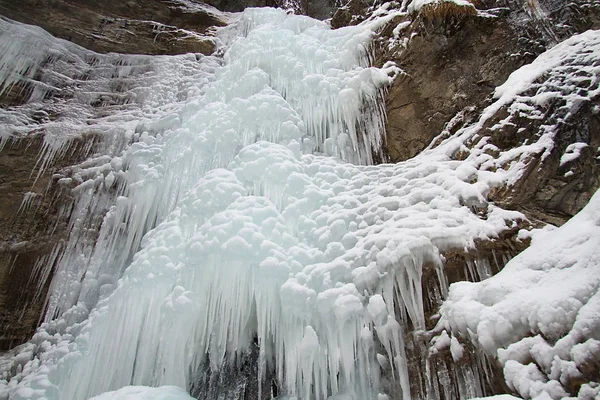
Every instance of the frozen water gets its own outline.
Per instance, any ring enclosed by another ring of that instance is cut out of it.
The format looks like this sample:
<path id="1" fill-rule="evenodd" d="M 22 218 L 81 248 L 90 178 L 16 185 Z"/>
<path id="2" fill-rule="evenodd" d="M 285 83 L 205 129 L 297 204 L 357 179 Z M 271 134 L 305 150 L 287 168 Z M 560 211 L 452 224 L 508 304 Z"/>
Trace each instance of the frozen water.
<path id="1" fill-rule="evenodd" d="M 354 377 L 364 369 L 353 360 L 356 351 L 364 365 L 373 345 L 361 323 L 364 297 L 350 281 L 339 288 L 328 278 L 314 289 L 303 280 L 314 268 L 316 277 L 330 275 L 328 264 L 359 240 L 348 232 L 347 222 L 337 221 L 330 230 L 324 217 L 307 219 L 303 216 L 321 207 L 328 197 L 341 192 L 356 168 L 333 160 L 301 154 L 317 153 L 367 165 L 380 147 L 384 123 L 379 93 L 397 71 L 392 66 L 382 70 L 368 67 L 370 37 L 376 24 L 332 32 L 325 24 L 303 17 L 291 17 L 277 10 L 247 10 L 235 25 L 220 32 L 224 41 L 232 40 L 224 57 L 226 66 L 216 71 L 214 80 L 183 100 L 188 102 L 172 112 L 174 99 L 157 112 L 158 116 L 135 123 L 133 143 L 117 156 L 101 157 L 81 165 L 75 176 L 77 199 L 71 231 L 83 230 L 88 209 L 116 197 L 115 205 L 107 212 L 96 245 L 81 252 L 81 238 L 77 234 L 60 256 L 49 302 L 48 323 L 36 336 L 45 354 L 18 368 L 17 376 L 9 384 L 11 396 L 18 398 L 41 393 L 70 398 L 85 397 L 137 381 L 154 385 L 164 381 L 185 387 L 207 353 L 212 366 L 219 366 L 225 357 L 234 357 L 257 336 L 261 347 L 261 365 L 275 364 L 287 391 L 316 395 L 359 390 L 372 393 L 371 376 L 362 376 L 358 386 Z M 104 313 L 122 291 L 131 292 L 126 281 L 141 291 L 138 305 L 120 307 L 127 322 L 119 325 L 126 332 L 147 332 L 147 339 L 123 334 L 133 340 L 114 345 L 128 351 L 107 353 L 96 347 L 92 326 L 102 326 L 113 333 L 112 315 Z M 389 358 L 404 375 L 399 324 L 388 316 L 377 332 L 388 341 Z M 336 333 L 320 325 L 314 301 L 354 329 L 356 336 L 338 338 Z M 114 293 L 108 297 L 143 236 L 159 221 L 165 221 L 145 240 L 150 259 L 137 255 Z M 42 157 L 42 171 L 64 145 L 51 146 L 53 124 L 44 124 L 50 152 Z M 57 372 L 68 368 L 79 374 L 77 363 L 94 354 L 100 357 L 76 379 Z M 159 329 L 174 329 L 163 337 L 183 336 L 181 341 L 159 344 L 161 354 L 149 349 L 162 341 L 147 324 Z M 165 243 L 154 249 L 152 242 L 166 240 L 169 245 L 183 248 L 158 257 L 167 264 L 151 265 Z M 57 44 L 37 40 L 45 35 L 35 31 L 31 45 L 38 55 Z M 103 299 L 84 325 L 76 325 L 99 300 Z M 304 360 L 294 351 L 312 349 L 313 358 Z M 147 320 L 145 307 L 164 309 Z M 67 123 L 56 130 L 58 139 L 71 136 L 57 134 L 73 128 Z M 279 321 L 285 308 L 290 308 L 290 322 Z M 308 232 L 315 221 L 322 227 L 319 233 Z M 194 315 L 204 327 L 191 323 L 186 316 Z M 303 290 L 314 293 L 300 305 Z M 70 45 L 66 54 L 84 51 Z M 145 283 L 140 287 L 135 273 L 141 273 Z M 12 24 L 9 29 L 36 30 Z M 340 261 L 337 274 L 342 272 L 347 261 Z M 81 379 L 89 380 L 89 385 L 73 385 Z M 339 356 L 324 357 L 328 348 Z M 96 370 L 104 362 L 116 366 Z M 60 338 L 46 332 L 62 332 Z M 280 290 L 289 293 L 281 300 Z M 411 307 L 418 299 L 411 295 Z M 78 339 L 69 345 L 71 335 Z M 99 359 L 108 355 L 113 361 Z"/>
<path id="2" fill-rule="evenodd" d="M 91 400 L 193 400 L 186 391 L 179 387 L 169 386 L 165 386 L 154 388 L 139 386 L 127 386 L 118 390 L 101 394 L 90 399 Z"/>
<path id="3" fill-rule="evenodd" d="M 475 135 L 496 110 L 514 102 L 543 73 L 566 62 L 580 62 L 598 42 L 598 33 L 583 35 L 562 46 L 547 65 L 539 63 L 512 76 L 479 121 L 412 160 L 394 165 L 369 166 L 382 145 L 384 119 L 380 95 L 399 70 L 390 64 L 381 69 L 369 67 L 369 44 L 375 30 L 395 15 L 387 12 L 364 24 L 332 31 L 325 23 L 271 9 L 247 9 L 217 34 L 224 57 L 119 58 L 142 61 L 146 72 L 122 72 L 131 79 L 132 103 L 124 102 L 105 117 L 94 118 L 107 144 L 122 136 L 121 145 L 83 161 L 63 183 L 73 185 L 76 198 L 69 242 L 50 257 L 58 262 L 45 323 L 30 342 L 1 360 L 0 396 L 16 399 L 82 399 L 132 385 L 190 387 L 203 371 L 237 363 L 256 342 L 258 346 L 259 381 L 272 371 L 282 397 L 307 399 L 337 398 L 386 399 L 380 377 L 388 372 L 397 384 L 393 390 L 405 400 L 410 399 L 404 329 L 425 330 L 425 321 L 421 281 L 424 265 L 442 270 L 444 251 L 474 249 L 476 241 L 493 239 L 524 216 L 487 203 L 486 196 L 491 187 L 514 183 L 526 164 L 523 155 L 552 145 L 550 133 L 539 143 L 493 157 L 484 152 L 485 143 L 474 147 L 464 163 L 450 157 Z M 442 323 L 457 335 L 440 337 L 438 345 L 450 346 L 452 357 L 459 361 L 466 353 L 456 337 L 475 333 L 483 347 L 493 352 L 516 337 L 508 318 L 494 319 L 478 331 L 475 317 L 461 318 L 461 285 L 453 286 Z M 585 362 L 587 352 L 598 350 L 597 342 L 583 342 L 573 346 L 572 360 L 550 365 L 552 376 L 571 376 L 572 362 Z M 64 130 L 44 121 L 49 149 L 41 159 L 42 170 L 66 145 L 49 143 L 53 132 L 60 142 L 74 125 L 63 119 Z M 536 321 L 546 335 L 575 320 L 573 312 L 557 323 L 552 312 L 543 312 Z M 507 377 L 541 376 L 542 372 L 520 370 L 512 354 L 519 350 L 506 348 Z M 33 30 L 34 55 L 61 44 Z M 475 280 L 491 275 L 490 265 L 480 261 L 467 265 Z M 17 76 L 25 77 L 18 44 L 12 45 L 16 61 L 7 68 Z M 505 295 L 501 286 L 475 305 L 483 310 Z M 478 396 L 468 385 L 470 369 L 466 369 L 459 390 L 463 397 Z M 86 233 L 93 219 L 103 219 L 98 238 Z M 128 396 L 151 392 L 134 387 L 105 396 Z M 491 168 L 523 156 L 507 170 Z M 12 114 L 15 128 L 28 108 Z M 66 54 L 90 55 L 80 48 L 69 47 Z M 511 382 L 516 391 L 531 389 L 526 383 Z M 5 72 L 9 86 L 18 80 Z M 440 287 L 446 289 L 445 277 L 440 273 Z M 32 29 L 13 24 L 10 29 Z"/>

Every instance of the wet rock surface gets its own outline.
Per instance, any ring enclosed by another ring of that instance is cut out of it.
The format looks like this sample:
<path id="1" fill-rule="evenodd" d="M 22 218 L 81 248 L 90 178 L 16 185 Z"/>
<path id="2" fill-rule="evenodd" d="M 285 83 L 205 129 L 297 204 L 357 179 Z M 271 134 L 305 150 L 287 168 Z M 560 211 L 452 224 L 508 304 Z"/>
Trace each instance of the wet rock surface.
<path id="1" fill-rule="evenodd" d="M 31 137 L 6 144 L 0 158 L 0 350 L 6 350 L 29 338 L 38 324 L 45 301 L 45 290 L 49 282 L 49 277 L 37 276 L 35 267 L 38 261 L 51 251 L 66 236 L 66 219 L 59 219 L 57 203 L 49 190 L 52 174 L 45 174 L 36 180 L 34 173 L 42 141 L 38 134 Z"/>

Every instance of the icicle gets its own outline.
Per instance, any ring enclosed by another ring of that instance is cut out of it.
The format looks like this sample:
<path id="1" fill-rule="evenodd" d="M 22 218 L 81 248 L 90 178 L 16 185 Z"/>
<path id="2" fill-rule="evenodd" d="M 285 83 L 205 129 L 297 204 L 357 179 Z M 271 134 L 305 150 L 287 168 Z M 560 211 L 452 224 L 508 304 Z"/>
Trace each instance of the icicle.
<path id="1" fill-rule="evenodd" d="M 21 213 L 26 214 L 29 210 L 33 204 L 35 199 L 38 197 L 38 194 L 34 192 L 25 192 L 20 206 L 17 212 L 17 215 Z"/>

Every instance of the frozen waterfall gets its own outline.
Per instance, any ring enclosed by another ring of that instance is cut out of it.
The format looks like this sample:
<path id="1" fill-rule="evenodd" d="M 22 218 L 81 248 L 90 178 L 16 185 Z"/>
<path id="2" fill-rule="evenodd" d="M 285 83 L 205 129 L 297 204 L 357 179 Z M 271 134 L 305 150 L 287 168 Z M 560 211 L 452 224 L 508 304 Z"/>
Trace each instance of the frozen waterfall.
<path id="1" fill-rule="evenodd" d="M 218 398 L 203 391 L 212 375 L 252 360 L 259 399 L 412 399 L 405 339 L 408 328 L 417 336 L 427 329 L 422 281 L 425 266 L 435 272 L 441 298 L 449 293 L 444 268 L 444 251 L 474 249 L 476 242 L 495 238 L 523 215 L 487 204 L 486 192 L 515 178 L 520 171 L 481 171 L 483 152 L 462 163 L 449 155 L 477 134 L 478 125 L 404 163 L 372 165 L 381 150 L 385 124 L 382 94 L 400 71 L 391 63 L 372 68 L 371 40 L 376 30 L 400 13 L 383 10 L 361 25 L 331 30 L 326 23 L 268 8 L 246 10 L 217 32 L 218 53 L 209 57 L 190 55 L 166 57 L 99 55 L 55 38 L 36 28 L 0 19 L 0 90 L 31 90 L 30 101 L 17 111 L 1 110 L 0 147 L 26 131 L 30 120 L 49 96 L 59 96 L 60 119 L 42 118 L 38 123 L 46 141 L 38 164 L 39 172 L 68 150 L 72 139 L 91 134 L 100 138 L 87 159 L 57 181 L 74 192 L 69 238 L 39 264 L 39 276 L 53 275 L 44 322 L 31 341 L 0 359 L 0 399 L 85 399 L 122 388 L 121 394 L 149 398 L 186 398 L 188 392 L 203 398 Z M 434 347 L 448 346 L 459 360 L 464 349 L 457 339 L 444 332 L 434 340 Z M 468 263 L 470 274 L 483 278 L 491 275 L 489 262 Z M 463 387 L 465 397 L 485 395 L 476 387 Z M 490 113 L 508 102 L 505 95 L 490 107 Z M 468 329 L 448 321 L 456 332 Z M 89 104 L 103 103 L 100 113 Z"/>

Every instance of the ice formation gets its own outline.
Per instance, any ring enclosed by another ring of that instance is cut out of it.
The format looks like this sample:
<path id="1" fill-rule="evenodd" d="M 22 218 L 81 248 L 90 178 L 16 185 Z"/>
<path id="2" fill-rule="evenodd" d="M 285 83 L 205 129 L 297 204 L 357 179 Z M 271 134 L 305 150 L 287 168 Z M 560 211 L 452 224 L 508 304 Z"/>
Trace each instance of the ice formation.
<path id="1" fill-rule="evenodd" d="M 179 387 L 169 386 L 164 386 L 156 388 L 137 386 L 128 386 L 118 390 L 101 394 L 90 399 L 91 400 L 193 400 L 186 391 Z"/>
<path id="2" fill-rule="evenodd" d="M 48 36 L 40 30 L 2 20 L 2 32 L 16 31 L 21 42 L 0 36 L 0 43 L 14 58 L 1 58 L 3 87 L 9 90 L 24 79 L 47 93 L 20 108 L 20 114 L 1 115 L 14 123 L 1 135 L 3 142 L 28 125 L 18 118 L 33 116 L 50 90 L 42 70 L 68 54 L 74 73 L 61 72 L 59 83 L 74 80 L 83 86 L 67 96 L 58 121 L 41 121 L 49 148 L 40 158 L 41 170 L 50 164 L 65 137 L 79 137 L 87 131 L 72 123 L 67 110 L 76 104 L 105 145 L 60 181 L 72 187 L 76 197 L 69 241 L 55 251 L 39 274 L 47 275 L 56 264 L 46 320 L 31 341 L 0 361 L 0 396 L 15 399 L 85 399 L 105 392 L 100 399 L 163 394 L 176 389 L 141 387 L 172 385 L 189 390 L 201 372 L 237 363 L 257 343 L 259 380 L 273 372 L 279 395 L 307 399 L 339 398 L 386 399 L 380 380 L 383 373 L 392 376 L 402 399 L 410 399 L 403 329 L 425 330 L 425 321 L 421 280 L 425 265 L 437 270 L 442 288 L 446 289 L 441 252 L 475 248 L 475 241 L 493 239 L 523 216 L 486 203 L 486 195 L 491 187 L 515 183 L 525 162 L 523 155 L 551 142 L 551 138 L 493 158 L 485 154 L 485 143 L 474 147 L 465 163 L 449 157 L 473 138 L 496 110 L 515 101 L 542 73 L 579 55 L 598 42 L 598 33 L 582 36 L 563 46 L 568 54 L 551 65 L 544 61 L 511 77 L 480 121 L 408 162 L 392 165 L 370 166 L 381 145 L 384 121 L 380 95 L 399 70 L 391 64 L 381 68 L 369 67 L 369 43 L 375 29 L 396 15 L 388 12 L 361 25 L 331 31 L 325 23 L 271 9 L 248 9 L 217 34 L 224 57 L 162 57 L 100 56 Z M 91 105 L 103 100 L 102 85 L 114 83 L 114 73 L 123 74 L 124 96 L 105 114 Z M 491 275 L 487 264 L 476 263 L 468 267 L 482 279 Z M 456 360 L 462 357 L 464 349 L 454 336 L 447 341 Z M 93 220 L 104 216 L 98 238 L 87 233 Z M 447 304 L 445 321 L 457 332 L 466 331 L 450 318 Z M 495 337 L 487 338 L 481 329 L 483 343 L 497 343 Z M 519 160 L 506 170 L 492 167 Z M 81 70 L 95 79 L 82 80 Z M 22 207 L 28 207 L 33 197 L 29 195 Z"/>

